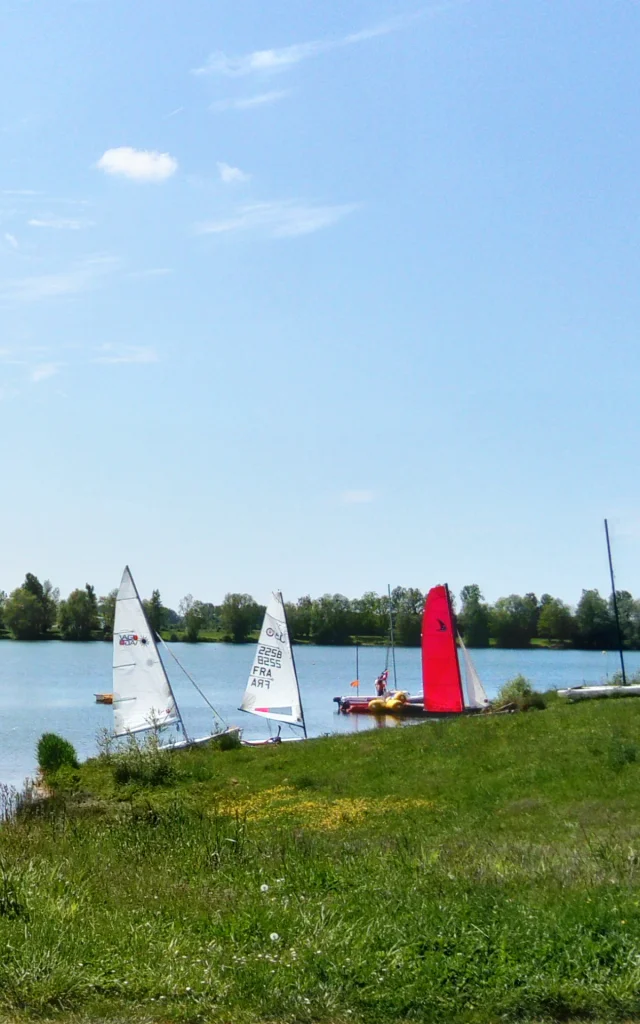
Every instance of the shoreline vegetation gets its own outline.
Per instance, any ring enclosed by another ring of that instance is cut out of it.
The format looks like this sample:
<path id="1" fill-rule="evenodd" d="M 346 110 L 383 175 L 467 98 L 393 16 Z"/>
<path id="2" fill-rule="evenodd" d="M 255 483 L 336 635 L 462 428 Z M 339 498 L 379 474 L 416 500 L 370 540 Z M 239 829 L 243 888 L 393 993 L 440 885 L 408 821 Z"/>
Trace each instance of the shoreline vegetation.
<path id="1" fill-rule="evenodd" d="M 378 1024 L 403 1020 L 464 1023 L 637 1020 L 640 1008 L 637 980 L 640 931 L 640 703 L 615 700 L 572 706 L 550 693 L 545 713 L 481 716 L 254 749 L 209 747 L 171 753 L 153 748 L 102 748 L 101 755 L 79 766 L 61 738 L 42 737 L 50 798 L 25 804 L 0 829 L 0 942 L 7 953 L 0 961 L 0 1017 L 9 1020 L 53 1020 L 76 1024 L 222 1021 Z"/>
<path id="2" fill-rule="evenodd" d="M 595 589 L 584 590 L 575 609 L 548 594 L 509 595 L 491 604 L 485 601 L 478 584 L 463 587 L 456 602 L 458 630 L 468 648 L 614 650 L 619 646 L 612 597 L 605 598 Z M 115 612 L 116 590 L 99 598 L 90 583 L 63 598 L 50 581 L 42 581 L 28 572 L 22 586 L 7 594 L 0 589 L 0 639 L 91 641 L 111 640 Z M 292 641 L 297 644 L 383 646 L 389 642 L 389 596 L 370 592 L 352 600 L 340 594 L 326 594 L 318 598 L 306 596 L 285 605 Z M 256 642 L 265 609 L 248 594 L 228 593 L 221 605 L 194 599 L 190 594 L 183 598 L 177 611 L 164 606 L 159 590 L 154 590 L 150 598 L 143 601 L 150 627 L 167 642 L 201 642 L 236 643 Z M 390 595 L 396 645 L 400 647 L 419 647 L 424 594 L 416 588 L 396 587 Z M 640 651 L 640 601 L 627 591 L 616 592 L 624 649 Z"/>

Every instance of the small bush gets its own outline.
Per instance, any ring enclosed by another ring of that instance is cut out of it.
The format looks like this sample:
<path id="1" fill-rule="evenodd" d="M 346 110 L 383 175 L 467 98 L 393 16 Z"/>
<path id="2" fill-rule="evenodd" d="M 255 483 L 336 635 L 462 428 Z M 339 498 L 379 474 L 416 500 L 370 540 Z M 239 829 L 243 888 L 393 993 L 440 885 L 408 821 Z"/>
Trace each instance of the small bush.
<path id="1" fill-rule="evenodd" d="M 614 686 L 621 686 L 625 685 L 623 682 L 622 672 L 619 670 L 607 679 L 607 684 Z M 636 685 L 640 685 L 640 670 L 633 673 L 626 672 L 626 685 Z"/>
<path id="2" fill-rule="evenodd" d="M 172 784 L 177 775 L 175 763 L 171 756 L 171 751 L 161 749 L 157 738 L 153 736 L 146 740 L 144 744 L 139 744 L 134 737 L 130 737 L 127 747 L 112 757 L 112 772 L 114 780 L 118 785 L 125 785 L 131 782 L 136 782 L 142 785 L 154 787 Z"/>
<path id="3" fill-rule="evenodd" d="M 215 739 L 216 746 L 222 751 L 226 751 L 241 748 L 241 742 L 240 735 L 237 731 L 230 733 L 224 733 Z"/>
<path id="4" fill-rule="evenodd" d="M 37 745 L 37 758 L 39 768 L 43 775 L 51 775 L 64 766 L 74 769 L 79 768 L 79 762 L 75 749 L 71 743 L 54 733 L 45 733 L 40 738 Z"/>
<path id="5" fill-rule="evenodd" d="M 546 701 L 543 695 L 535 691 L 530 681 L 520 674 L 505 683 L 499 692 L 496 701 L 496 705 L 514 704 L 521 711 L 546 709 Z"/>

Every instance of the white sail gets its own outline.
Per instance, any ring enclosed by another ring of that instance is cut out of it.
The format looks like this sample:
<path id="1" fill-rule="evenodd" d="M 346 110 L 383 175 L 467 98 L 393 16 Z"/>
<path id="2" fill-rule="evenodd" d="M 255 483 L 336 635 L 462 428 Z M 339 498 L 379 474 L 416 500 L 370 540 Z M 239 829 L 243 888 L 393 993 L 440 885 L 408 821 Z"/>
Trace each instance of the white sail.
<path id="1" fill-rule="evenodd" d="M 281 592 L 273 593 L 267 607 L 252 667 L 240 709 L 262 717 L 304 727 L 304 721 L 296 673 Z"/>
<path id="2" fill-rule="evenodd" d="M 117 597 L 113 639 L 113 701 L 116 735 L 120 736 L 159 726 L 165 726 L 181 721 L 170 685 L 129 568 L 125 567 Z"/>
<path id="3" fill-rule="evenodd" d="M 461 637 L 458 637 L 463 656 L 465 670 L 464 674 L 465 678 L 466 699 L 465 706 L 474 709 L 487 707 L 488 700 L 481 681 L 470 656 L 463 642 Z"/>

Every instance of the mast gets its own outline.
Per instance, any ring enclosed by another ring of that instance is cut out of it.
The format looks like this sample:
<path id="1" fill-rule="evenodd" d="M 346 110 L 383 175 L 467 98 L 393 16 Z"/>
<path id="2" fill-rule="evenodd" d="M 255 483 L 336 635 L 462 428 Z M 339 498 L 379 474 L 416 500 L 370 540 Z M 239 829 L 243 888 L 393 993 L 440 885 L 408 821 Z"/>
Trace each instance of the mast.
<path id="1" fill-rule="evenodd" d="M 623 638 L 620 623 L 614 574 L 611 551 L 608 523 L 606 517 L 604 521 L 608 556 L 612 591 L 613 603 L 617 634 L 623 686 L 627 686 L 623 649 Z"/>
<path id="2" fill-rule="evenodd" d="M 302 702 L 293 648 L 292 636 L 289 627 L 282 593 L 278 591 L 282 607 L 285 625 L 291 653 L 292 662 L 294 670 L 294 675 L 296 682 L 299 704 L 301 712 L 304 735 L 305 739 L 308 738 L 307 733 L 306 722 Z"/>
<path id="3" fill-rule="evenodd" d="M 177 702 L 165 667 L 156 644 L 157 653 L 164 670 L 165 677 L 180 723 L 185 740 L 189 743 L 189 737 L 184 724 L 179 706 Z M 141 601 L 137 586 L 128 566 L 127 567 L 136 596 L 150 635 L 155 638 L 155 631 L 151 628 L 143 602 Z"/>
<path id="4" fill-rule="evenodd" d="M 390 634 L 392 658 L 393 669 L 394 689 L 397 689 L 396 664 L 394 639 L 393 618 L 391 592 L 390 584 L 388 584 L 389 611 L 390 627 Z"/>

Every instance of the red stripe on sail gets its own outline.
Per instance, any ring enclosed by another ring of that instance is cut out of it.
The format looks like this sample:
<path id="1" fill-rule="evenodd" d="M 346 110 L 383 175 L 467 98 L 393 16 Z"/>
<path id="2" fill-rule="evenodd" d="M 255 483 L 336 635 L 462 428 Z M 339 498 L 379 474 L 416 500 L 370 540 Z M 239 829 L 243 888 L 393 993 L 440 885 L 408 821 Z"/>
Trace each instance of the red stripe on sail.
<path id="1" fill-rule="evenodd" d="M 447 586 L 438 586 L 431 589 L 427 595 L 423 614 L 422 631 L 422 654 L 423 696 L 425 710 L 432 712 L 462 712 L 464 707 L 460 671 L 458 660 L 453 619 Z"/>

